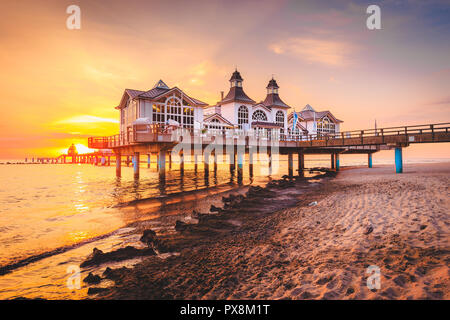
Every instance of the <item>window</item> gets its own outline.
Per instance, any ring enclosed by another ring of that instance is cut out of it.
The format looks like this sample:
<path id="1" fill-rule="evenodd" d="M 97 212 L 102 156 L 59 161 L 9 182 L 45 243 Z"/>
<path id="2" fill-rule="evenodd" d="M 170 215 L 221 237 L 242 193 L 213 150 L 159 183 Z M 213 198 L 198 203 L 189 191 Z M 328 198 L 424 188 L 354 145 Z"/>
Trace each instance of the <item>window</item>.
<path id="1" fill-rule="evenodd" d="M 335 124 L 330 121 L 328 117 L 324 117 L 324 118 L 317 121 L 317 132 L 320 133 L 335 133 Z"/>
<path id="2" fill-rule="evenodd" d="M 178 122 L 181 126 L 182 122 L 182 111 L 181 102 L 177 97 L 173 96 L 167 99 L 165 103 L 166 105 L 167 116 L 167 120 L 171 119 Z"/>
<path id="3" fill-rule="evenodd" d="M 193 128 L 194 126 L 194 109 L 191 107 L 186 107 L 186 105 L 183 109 L 183 127 L 186 128 Z"/>
<path id="4" fill-rule="evenodd" d="M 165 123 L 165 105 L 163 104 L 153 104 L 153 123 Z"/>
<path id="5" fill-rule="evenodd" d="M 240 106 L 238 110 L 238 124 L 240 129 L 242 129 L 242 124 L 247 123 L 248 123 L 248 108 L 244 106 Z"/>
<path id="6" fill-rule="evenodd" d="M 265 113 L 264 112 L 260 110 L 256 110 L 253 114 L 252 116 L 252 120 L 259 121 L 267 121 L 267 117 Z"/>
<path id="7" fill-rule="evenodd" d="M 277 111 L 276 114 L 276 123 L 282 126 L 283 128 L 284 126 L 284 113 L 281 111 Z"/>

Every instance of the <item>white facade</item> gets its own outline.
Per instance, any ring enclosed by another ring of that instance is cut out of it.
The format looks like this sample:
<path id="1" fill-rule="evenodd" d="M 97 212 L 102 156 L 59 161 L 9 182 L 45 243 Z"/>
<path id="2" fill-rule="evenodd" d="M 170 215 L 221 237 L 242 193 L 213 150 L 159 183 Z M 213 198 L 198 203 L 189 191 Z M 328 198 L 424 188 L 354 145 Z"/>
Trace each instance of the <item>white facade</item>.
<path id="1" fill-rule="evenodd" d="M 134 124 L 143 123 L 165 125 L 169 124 L 185 128 L 194 129 L 212 128 L 250 130 L 300 136 L 308 134 L 318 134 L 322 135 L 339 133 L 341 120 L 336 119 L 329 111 L 316 112 L 311 106 L 307 105 L 301 112 L 297 112 L 297 119 L 296 128 L 293 128 L 293 112 L 289 113 L 291 107 L 284 103 L 279 96 L 278 91 L 279 87 L 273 78 L 268 82 L 266 100 L 257 103 L 246 95 L 242 86 L 243 80 L 236 69 L 230 80 L 230 89 L 227 95 L 214 106 L 209 106 L 205 103 L 189 96 L 177 87 L 169 88 L 161 79 L 151 90 L 145 91 L 126 89 L 119 105 L 115 108 L 120 110 L 120 133 L 129 133 Z"/>

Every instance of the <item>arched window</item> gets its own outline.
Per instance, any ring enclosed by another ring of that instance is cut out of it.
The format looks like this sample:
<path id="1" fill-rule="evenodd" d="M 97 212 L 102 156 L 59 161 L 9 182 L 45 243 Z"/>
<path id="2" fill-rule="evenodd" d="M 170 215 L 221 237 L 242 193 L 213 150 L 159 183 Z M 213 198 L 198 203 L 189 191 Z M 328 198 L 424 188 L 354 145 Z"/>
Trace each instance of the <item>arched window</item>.
<path id="1" fill-rule="evenodd" d="M 328 117 L 324 117 L 323 119 L 317 121 L 317 132 L 320 133 L 335 133 L 335 125 L 333 122 L 332 123 Z"/>
<path id="2" fill-rule="evenodd" d="M 284 113 L 281 111 L 277 111 L 276 114 L 276 123 L 282 126 L 283 128 L 284 126 Z"/>
<path id="3" fill-rule="evenodd" d="M 210 129 L 220 129 L 223 127 L 220 125 L 220 121 L 216 118 L 214 118 L 209 122 L 208 127 Z"/>
<path id="4" fill-rule="evenodd" d="M 248 123 L 248 108 L 245 106 L 240 106 L 238 110 L 238 122 L 239 128 L 243 129 L 242 128 L 242 124 L 247 123 Z"/>
<path id="5" fill-rule="evenodd" d="M 181 117 L 182 111 L 181 102 L 177 97 L 173 96 L 167 99 L 165 103 L 166 104 L 167 116 L 167 120 L 171 119 L 178 122 L 180 124 L 182 124 L 182 115 Z"/>
<path id="6" fill-rule="evenodd" d="M 253 114 L 252 116 L 252 120 L 259 121 L 267 121 L 267 117 L 265 113 L 264 112 L 260 110 L 256 110 Z"/>

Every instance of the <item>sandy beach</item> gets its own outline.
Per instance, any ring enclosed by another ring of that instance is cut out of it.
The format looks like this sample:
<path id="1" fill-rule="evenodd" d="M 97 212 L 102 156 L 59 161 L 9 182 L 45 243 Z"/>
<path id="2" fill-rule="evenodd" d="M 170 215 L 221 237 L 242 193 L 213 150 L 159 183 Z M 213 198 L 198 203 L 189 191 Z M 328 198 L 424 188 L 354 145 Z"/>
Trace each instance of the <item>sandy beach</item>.
<path id="1" fill-rule="evenodd" d="M 449 299 L 450 261 L 449 198 L 450 163 L 407 165 L 403 174 L 395 174 L 391 165 L 372 168 L 345 168 L 334 177 L 323 178 L 320 183 L 309 181 L 286 182 L 260 190 L 253 190 L 245 199 L 225 199 L 226 208 L 215 214 L 201 214 L 192 219 L 199 224 L 179 224 L 176 231 L 168 238 L 160 238 L 157 233 L 146 240 L 156 251 L 178 253 L 163 259 L 158 256 L 150 256 L 142 263 L 131 269 L 108 270 L 100 276 L 114 281 L 114 285 L 90 297 L 102 299 L 347 299 Z M 378 266 L 380 270 L 380 290 L 367 288 L 367 266 Z"/>

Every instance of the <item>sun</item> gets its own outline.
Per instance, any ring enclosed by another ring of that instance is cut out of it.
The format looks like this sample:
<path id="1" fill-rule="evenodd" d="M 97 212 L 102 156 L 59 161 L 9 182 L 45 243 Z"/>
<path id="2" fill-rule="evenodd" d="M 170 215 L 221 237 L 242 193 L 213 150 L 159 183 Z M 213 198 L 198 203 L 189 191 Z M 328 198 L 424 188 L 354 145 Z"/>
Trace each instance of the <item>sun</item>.
<path id="1" fill-rule="evenodd" d="M 76 149 L 78 153 L 78 154 L 82 154 L 91 153 L 96 151 L 95 149 L 91 149 L 84 145 L 80 143 L 76 143 L 78 144 L 75 144 Z"/>

